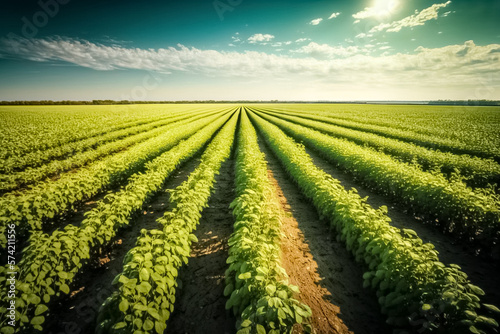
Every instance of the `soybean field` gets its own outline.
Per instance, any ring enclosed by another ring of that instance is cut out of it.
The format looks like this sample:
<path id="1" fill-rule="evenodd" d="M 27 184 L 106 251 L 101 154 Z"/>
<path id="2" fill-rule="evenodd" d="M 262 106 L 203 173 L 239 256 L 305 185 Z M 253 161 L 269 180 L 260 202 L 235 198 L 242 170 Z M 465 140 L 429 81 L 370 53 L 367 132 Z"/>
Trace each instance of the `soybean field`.
<path id="1" fill-rule="evenodd" d="M 0 333 L 271 333 L 358 333 L 498 333 L 500 294 L 498 286 L 500 270 L 500 108 L 410 105 L 326 104 L 153 104 L 94 106 L 0 106 Z"/>

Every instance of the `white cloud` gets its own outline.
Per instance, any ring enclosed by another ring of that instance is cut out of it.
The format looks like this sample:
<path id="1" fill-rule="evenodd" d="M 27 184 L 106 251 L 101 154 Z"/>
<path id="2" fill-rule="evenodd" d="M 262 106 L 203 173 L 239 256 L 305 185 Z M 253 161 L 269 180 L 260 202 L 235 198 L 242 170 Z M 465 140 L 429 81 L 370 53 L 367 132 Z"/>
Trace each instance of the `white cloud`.
<path id="1" fill-rule="evenodd" d="M 294 42 L 290 41 L 286 41 L 284 42 L 277 42 L 271 43 L 271 46 L 274 47 L 279 47 L 291 45 Z M 279 51 L 282 51 L 282 49 L 279 49 Z M 277 49 L 276 51 L 278 51 Z"/>
<path id="2" fill-rule="evenodd" d="M 43 62 L 64 62 L 96 70 L 107 71 L 121 69 L 131 69 L 170 73 L 174 72 L 200 76 L 226 78 L 251 78 L 255 80 L 281 79 L 296 83 L 296 88 L 313 83 L 314 89 L 324 89 L 325 93 L 333 87 L 341 87 L 345 90 L 354 89 L 360 82 L 367 87 L 383 87 L 380 91 L 392 90 L 402 93 L 405 86 L 407 94 L 414 94 L 417 88 L 425 90 L 432 94 L 443 91 L 453 94 L 458 91 L 466 98 L 473 97 L 479 86 L 492 91 L 488 98 L 500 98 L 500 44 L 492 44 L 478 47 L 472 40 L 460 45 L 451 45 L 435 49 L 419 47 L 410 54 L 387 54 L 376 56 L 366 54 L 355 46 L 346 47 L 315 43 L 311 42 L 292 53 L 298 57 L 250 51 L 243 52 L 231 51 L 204 50 L 180 45 L 174 47 L 155 49 L 128 48 L 120 46 L 107 46 L 80 40 L 59 38 L 33 39 L 11 39 L 1 38 L 0 43 L 0 56 Z"/>
<path id="3" fill-rule="evenodd" d="M 357 35 L 356 34 L 355 38 L 364 38 L 371 37 L 374 35 L 372 34 L 361 33 Z"/>
<path id="4" fill-rule="evenodd" d="M 300 38 L 295 41 L 296 43 L 300 43 L 305 42 L 311 40 L 310 38 Z"/>
<path id="5" fill-rule="evenodd" d="M 314 19 L 308 24 L 315 25 L 319 25 L 323 19 L 321 18 L 316 18 L 318 19 Z"/>
<path id="6" fill-rule="evenodd" d="M 336 18 L 342 13 L 338 12 L 333 12 L 335 13 L 332 13 L 328 19 L 331 19 Z"/>
<path id="7" fill-rule="evenodd" d="M 114 38 L 108 35 L 104 35 L 99 41 L 103 43 L 115 45 L 121 46 L 132 43 L 132 41 L 120 40 Z"/>
<path id="8" fill-rule="evenodd" d="M 358 19 L 354 21 L 353 24 L 356 24 L 360 22 L 360 20 Z"/>
<path id="9" fill-rule="evenodd" d="M 265 42 L 268 42 L 275 38 L 275 36 L 268 34 L 264 34 L 258 33 L 260 34 L 255 34 L 248 38 L 249 43 L 253 44 Z"/>
<path id="10" fill-rule="evenodd" d="M 368 7 L 361 11 L 352 15 L 352 17 L 356 19 L 355 23 L 359 23 L 361 19 L 365 19 L 371 17 L 376 16 L 376 12 L 371 8 Z"/>
<path id="11" fill-rule="evenodd" d="M 382 46 L 378 48 L 380 49 L 378 50 L 387 50 L 392 48 L 389 46 Z"/>
<path id="12" fill-rule="evenodd" d="M 375 0 L 373 7 L 366 7 L 363 11 L 353 14 L 352 17 L 356 19 L 355 23 L 358 23 L 360 20 L 373 17 L 386 17 L 391 15 L 399 6 L 399 0 Z"/>
<path id="13" fill-rule="evenodd" d="M 294 52 L 303 53 L 314 57 L 323 58 L 327 58 L 346 57 L 351 56 L 359 52 L 358 46 L 350 46 L 346 47 L 338 46 L 331 46 L 327 44 L 320 44 L 312 42 L 305 46 L 304 46 Z"/>
<path id="14" fill-rule="evenodd" d="M 435 4 L 419 12 L 417 11 L 412 15 L 391 23 L 382 23 L 376 26 L 370 30 L 371 33 L 380 31 L 395 32 L 399 32 L 402 28 L 420 26 L 424 25 L 427 21 L 438 18 L 438 13 L 439 9 L 443 8 L 451 4 L 451 0 L 446 2 L 447 3 Z"/>

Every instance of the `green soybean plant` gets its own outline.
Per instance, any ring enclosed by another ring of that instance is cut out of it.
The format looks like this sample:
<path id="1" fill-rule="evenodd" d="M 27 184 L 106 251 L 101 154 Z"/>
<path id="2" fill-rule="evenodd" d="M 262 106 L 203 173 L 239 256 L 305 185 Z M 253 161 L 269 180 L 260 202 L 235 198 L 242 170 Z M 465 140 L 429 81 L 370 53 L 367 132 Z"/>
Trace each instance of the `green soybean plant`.
<path id="1" fill-rule="evenodd" d="M 187 264 L 190 252 L 191 243 L 198 241 L 192 233 L 199 223 L 202 210 L 206 207 L 215 183 L 215 177 L 219 170 L 221 165 L 230 155 L 234 139 L 234 135 L 238 117 L 236 113 L 210 144 L 202 156 L 200 164 L 184 183 L 171 192 L 170 206 L 173 208 L 157 221 L 163 226 L 163 230 L 142 231 L 135 247 L 129 251 L 124 260 L 123 272 L 116 277 L 113 284 L 118 288 L 103 304 L 99 313 L 97 333 L 150 333 L 154 331 L 159 334 L 163 333 L 170 315 L 174 308 L 178 271 L 182 264 Z"/>
<path id="2" fill-rule="evenodd" d="M 395 121 L 394 116 L 400 113 L 409 112 L 404 108 L 394 111 L 391 121 L 383 126 L 372 124 L 373 120 L 377 118 L 380 114 L 373 111 L 374 106 L 370 106 L 369 108 L 364 110 L 364 114 L 361 122 L 359 117 L 348 119 L 338 113 L 332 114 L 331 112 L 321 113 L 313 112 L 308 108 L 301 108 L 300 113 L 292 113 L 288 110 L 280 110 L 283 112 L 301 116 L 301 117 L 319 120 L 346 128 L 377 134 L 382 136 L 416 144 L 417 145 L 446 152 L 451 152 L 457 154 L 464 154 L 494 160 L 500 163 L 500 150 L 493 140 L 485 142 L 481 133 L 471 133 L 470 128 L 466 129 L 460 129 L 461 124 L 458 122 L 451 127 L 440 127 L 435 115 L 437 110 L 429 110 L 433 115 L 424 120 L 419 121 L 427 122 L 428 129 L 424 133 L 414 131 L 416 127 L 415 124 L 404 122 L 404 128 L 398 128 L 394 126 Z M 459 119 L 463 122 L 470 121 L 480 123 L 477 119 L 468 120 L 471 114 L 473 115 L 477 112 L 478 116 L 474 117 L 488 117 L 482 113 L 482 110 L 477 110 L 474 112 L 468 112 L 468 117 L 460 117 L 454 116 L 455 121 Z M 457 135 L 451 138 L 442 135 L 451 131 L 457 131 Z M 366 114 L 371 114 L 371 120 L 367 122 Z M 496 122 L 496 115 L 490 120 Z M 497 111 L 492 109 L 493 116 Z M 383 106 L 384 110 L 389 106 Z M 434 128 L 433 132 L 429 128 Z M 410 109 L 410 112 L 416 112 Z"/>
<path id="3" fill-rule="evenodd" d="M 117 185 L 124 181 L 131 175 L 142 170 L 146 163 L 172 148 L 182 140 L 192 135 L 208 123 L 215 121 L 223 113 L 196 120 L 186 120 L 170 124 L 170 129 L 155 137 L 133 146 L 127 150 L 100 160 L 95 163 L 80 169 L 75 173 L 66 173 L 57 180 L 53 181 L 41 182 L 31 189 L 20 193 L 15 192 L 6 194 L 0 198 L 0 247 L 4 248 L 7 242 L 5 230 L 8 225 L 15 224 L 18 237 L 24 237 L 28 232 L 41 230 L 45 222 L 72 209 L 76 204 L 97 194 L 104 189 L 113 185 Z"/>
<path id="4" fill-rule="evenodd" d="M 59 174 L 68 170 L 81 167 L 89 164 L 100 158 L 105 157 L 111 154 L 122 151 L 132 146 L 170 130 L 169 124 L 188 119 L 192 121 L 196 120 L 200 115 L 187 114 L 169 118 L 135 127 L 114 132 L 105 136 L 93 137 L 83 141 L 84 142 L 71 143 L 70 147 L 58 147 L 51 150 L 42 152 L 35 155 L 40 162 L 41 166 L 35 165 L 13 173 L 0 175 L 0 193 L 10 191 L 36 183 L 52 175 Z M 211 113 L 206 112 L 201 116 L 209 116 L 220 111 L 218 110 Z M 25 156 L 23 158 L 32 160 L 33 159 Z M 62 159 L 60 158 L 69 155 L 69 157 Z M 57 151 L 57 154 L 53 152 L 48 151 Z"/>
<path id="5" fill-rule="evenodd" d="M 457 172 L 466 178 L 466 183 L 471 186 L 476 187 L 488 187 L 489 184 L 496 184 L 500 183 L 500 165 L 491 159 L 484 159 L 477 157 L 466 155 L 454 154 L 450 152 L 443 152 L 423 147 L 396 139 L 384 137 L 384 136 L 343 127 L 321 121 L 320 117 L 317 118 L 312 115 L 307 115 L 307 118 L 280 113 L 273 112 L 259 108 L 258 111 L 264 112 L 277 117 L 324 133 L 333 136 L 347 139 L 361 145 L 367 145 L 395 157 L 399 160 L 406 162 L 415 162 L 422 166 L 425 170 L 431 170 L 436 168 L 449 178 Z"/>
<path id="6" fill-rule="evenodd" d="M 309 128 L 288 122 L 268 115 L 260 114 L 264 118 L 278 126 L 291 136 L 319 152 L 327 159 L 342 169 L 346 170 L 364 183 L 378 192 L 392 198 L 402 204 L 408 206 L 410 210 L 424 216 L 429 219 L 437 220 L 442 227 L 470 240 L 487 249 L 491 248 L 498 239 L 500 232 L 500 197 L 491 190 L 483 189 L 472 189 L 459 180 L 447 180 L 443 175 L 426 172 L 415 166 L 398 161 L 391 157 L 367 147 L 363 147 L 349 141 L 329 136 Z"/>
<path id="7" fill-rule="evenodd" d="M 82 266 L 87 263 L 90 257 L 97 254 L 102 248 L 110 244 L 119 229 L 127 225 L 134 214 L 139 211 L 147 200 L 161 189 L 166 179 L 182 162 L 196 154 L 211 139 L 213 135 L 229 118 L 231 114 L 222 116 L 208 124 L 188 139 L 166 152 L 147 164 L 145 173 L 137 173 L 132 176 L 129 183 L 122 190 L 108 195 L 97 203 L 97 207 L 86 213 L 86 217 L 79 226 L 69 225 L 62 230 L 57 230 L 50 235 L 39 231 L 32 234 L 29 245 L 23 252 L 23 257 L 19 264 L 16 286 L 19 296 L 16 301 L 18 315 L 16 317 L 18 324 L 15 330 L 24 331 L 30 328 L 41 330 L 44 318 L 34 318 L 40 305 L 49 306 L 50 302 L 58 297 L 61 293 L 68 294 L 75 275 L 80 274 Z M 0 267 L 0 281 L 9 271 L 8 266 Z M 7 289 L 0 289 L 0 300 L 7 301 Z M 9 326 L 3 321 L 0 325 L 1 330 Z"/>
<path id="8" fill-rule="evenodd" d="M 229 298 L 226 304 L 226 309 L 232 309 L 239 318 L 238 325 L 238 334 L 253 333 L 269 333 L 273 334 L 291 332 L 294 324 L 303 324 L 305 330 L 310 331 L 309 319 L 311 315 L 310 308 L 293 297 L 299 292 L 297 287 L 289 284 L 287 274 L 280 264 L 281 213 L 277 197 L 267 175 L 267 166 L 264 158 L 258 147 L 256 134 L 245 113 L 243 112 L 239 131 L 236 167 L 236 185 L 237 197 L 231 205 L 235 219 L 234 232 L 229 240 L 229 256 L 227 260 L 229 267 L 226 272 L 226 287 L 224 293 Z"/>
<path id="9" fill-rule="evenodd" d="M 458 266 L 454 265 L 447 266 L 440 262 L 437 252 L 432 244 L 423 242 L 413 230 L 401 230 L 390 225 L 386 207 L 374 209 L 355 190 L 347 191 L 341 186 L 340 182 L 316 167 L 302 145 L 296 143 L 276 126 L 251 113 L 251 118 L 274 153 L 303 192 L 312 202 L 321 216 L 329 220 L 331 227 L 336 231 L 338 240 L 344 242 L 346 247 L 353 255 L 356 261 L 365 265 L 366 271 L 363 277 L 365 286 L 375 290 L 383 313 L 387 315 L 387 322 L 402 332 L 408 330 L 447 333 L 487 333 L 495 331 L 498 324 L 490 315 L 500 312 L 496 306 L 480 303 L 480 298 L 484 293 L 480 288 L 472 284 Z"/>

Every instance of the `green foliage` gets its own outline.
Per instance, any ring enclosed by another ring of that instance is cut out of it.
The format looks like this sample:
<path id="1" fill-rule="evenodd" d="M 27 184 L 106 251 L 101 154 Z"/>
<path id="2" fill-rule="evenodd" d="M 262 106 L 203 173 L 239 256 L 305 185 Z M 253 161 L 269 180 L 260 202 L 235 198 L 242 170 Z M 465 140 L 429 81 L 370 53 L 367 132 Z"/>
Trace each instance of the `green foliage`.
<path id="1" fill-rule="evenodd" d="M 17 301 L 17 310 L 26 317 L 17 318 L 16 330 L 23 331 L 30 327 L 30 320 L 39 305 L 47 305 L 62 293 L 67 294 L 71 291 L 69 286 L 82 267 L 94 253 L 111 242 L 119 229 L 129 224 L 131 218 L 151 196 L 160 190 L 165 180 L 182 162 L 196 154 L 222 125 L 228 120 L 231 114 L 225 114 L 191 123 L 193 128 L 187 127 L 179 131 L 192 131 L 196 133 L 188 139 L 166 152 L 147 164 L 145 173 L 134 174 L 125 188 L 115 193 L 109 195 L 103 200 L 99 201 L 97 207 L 86 213 L 86 217 L 79 227 L 68 225 L 62 230 L 56 230 L 50 235 L 37 231 L 32 234 L 29 241 L 29 245 L 23 252 L 23 257 L 19 264 L 19 275 L 15 286 L 21 294 Z M 0 293 L 1 300 L 7 300 L 7 289 L 2 289 Z M 0 268 L 0 277 L 9 271 L 6 266 Z M 147 281 L 139 287 L 142 291 L 149 290 Z M 145 271 L 141 276 L 145 279 L 149 271 Z M 196 132 L 200 127 L 204 128 Z"/>
<path id="2" fill-rule="evenodd" d="M 280 265 L 280 259 L 281 213 L 277 197 L 267 177 L 267 166 L 263 156 L 258 147 L 256 134 L 249 121 L 246 113 L 242 113 L 235 170 L 237 198 L 230 204 L 235 218 L 234 232 L 229 240 L 229 257 L 227 261 L 229 267 L 226 272 L 226 287 L 224 294 L 229 297 L 226 304 L 226 309 L 231 309 L 240 319 L 237 333 L 278 333 L 291 332 L 293 324 L 307 322 L 311 314 L 311 309 L 294 298 L 297 288 L 288 284 L 286 272 Z"/>
<path id="3" fill-rule="evenodd" d="M 416 144 L 425 147 L 442 151 L 493 159 L 500 163 L 500 147 L 498 139 L 498 129 L 500 125 L 500 120 L 497 107 L 452 107 L 381 105 L 303 105 L 298 104 L 282 106 L 278 111 L 287 113 L 291 111 L 299 112 L 301 117 L 316 119 L 346 128 L 377 134 L 382 136 Z M 265 106 L 266 109 L 277 110 L 276 106 Z"/>
<path id="4" fill-rule="evenodd" d="M 448 180 L 440 174 L 422 171 L 418 166 L 406 164 L 396 160 L 382 153 L 366 147 L 362 147 L 354 143 L 326 135 L 312 129 L 298 125 L 267 115 L 260 114 L 264 118 L 277 125 L 293 137 L 321 153 L 325 158 L 353 175 L 366 185 L 389 197 L 409 207 L 411 211 L 438 221 L 442 226 L 459 234 L 464 234 L 471 240 L 476 239 L 482 246 L 491 247 L 496 241 L 500 232 L 500 197 L 491 190 L 481 189 L 472 190 L 459 180 Z"/>
<path id="5" fill-rule="evenodd" d="M 41 152 L 37 151 L 20 156 L 15 155 L 2 162 L 4 170 L 12 169 L 13 172 L 0 175 L 0 192 L 9 191 L 38 182 L 49 176 L 75 168 L 81 167 L 93 162 L 98 159 L 123 150 L 144 141 L 157 136 L 171 129 L 171 123 L 187 120 L 191 122 L 219 111 L 210 113 L 204 112 L 200 115 L 194 114 L 184 114 L 174 117 L 170 116 L 160 120 L 111 132 L 101 136 L 97 136 L 51 148 Z"/>
<path id="6" fill-rule="evenodd" d="M 227 159 L 231 152 L 238 116 L 236 113 L 218 134 L 203 154 L 200 164 L 184 183 L 171 192 L 170 201 L 173 209 L 157 220 L 163 226 L 163 230 L 142 231 L 134 248 L 129 251 L 125 258 L 123 272 L 115 278 L 116 291 L 103 304 L 99 313 L 97 333 L 132 333 L 137 331 L 163 333 L 166 327 L 166 323 L 174 309 L 175 297 L 179 267 L 188 262 L 192 242 L 197 242 L 196 237 L 192 234 L 199 222 L 202 210 L 206 207 L 214 186 L 215 178 L 223 161 Z"/>
<path id="7" fill-rule="evenodd" d="M 31 189 L 5 194 L 0 200 L 0 246 L 6 246 L 6 225 L 15 224 L 18 238 L 32 234 L 18 266 L 16 332 L 42 331 L 51 305 L 70 292 L 73 281 L 90 258 L 112 242 L 118 230 L 127 225 L 148 199 L 160 190 L 166 177 L 181 163 L 199 151 L 228 119 L 232 108 L 204 110 L 186 115 L 184 105 L 168 116 L 145 106 L 147 112 L 120 110 L 102 114 L 102 106 L 89 116 L 87 106 L 70 119 L 66 110 L 14 108 L 0 111 L 0 174 L 0 192 L 35 183 Z M 427 213 L 449 228 L 453 227 L 470 238 L 480 238 L 485 246 L 498 240 L 498 195 L 489 190 L 467 188 L 455 168 L 476 187 L 498 179 L 498 164 L 489 160 L 440 152 L 433 149 L 499 159 L 498 145 L 467 131 L 465 118 L 481 129 L 498 128 L 487 112 L 477 113 L 486 119 L 482 123 L 467 114 L 449 130 L 441 124 L 420 123 L 422 118 L 378 112 L 380 119 L 368 118 L 358 113 L 318 113 L 279 115 L 285 121 L 270 117 L 266 108 L 266 118 L 355 175 L 367 185 L 399 200 L 416 212 Z M 364 285 L 376 291 L 382 309 L 391 325 L 408 330 L 415 323 L 432 331 L 466 333 L 494 332 L 500 311 L 496 306 L 481 303 L 482 290 L 470 282 L 458 266 L 442 264 L 431 244 L 424 244 L 415 231 L 391 228 L 385 209 L 374 210 L 354 191 L 346 191 L 337 181 L 316 168 L 302 146 L 295 143 L 276 127 L 252 114 L 253 120 L 285 167 L 323 217 L 328 218 L 333 228 L 357 261 L 365 266 Z M 228 297 L 227 306 L 239 317 L 237 333 L 278 333 L 290 331 L 293 325 L 302 323 L 307 331 L 310 308 L 295 299 L 298 288 L 289 284 L 279 259 L 280 211 L 268 179 L 265 161 L 257 145 L 255 132 L 244 111 L 239 132 L 236 181 L 238 198 L 231 204 L 236 221 L 234 233 L 231 238 L 224 294 Z M 98 330 L 102 332 L 125 333 L 163 332 L 175 302 L 178 270 L 188 260 L 191 243 L 198 241 L 192 233 L 209 198 L 215 174 L 230 151 L 237 119 L 235 115 L 215 138 L 203 155 L 201 164 L 188 180 L 171 193 L 173 208 L 160 219 L 163 229 L 141 232 L 136 245 L 126 256 L 123 271 L 113 282 L 117 289 L 103 305 L 99 315 Z M 88 212 L 80 226 L 69 225 L 50 234 L 41 231 L 46 222 L 73 209 L 75 205 L 112 186 L 125 182 L 126 186 L 98 202 L 96 208 Z M 381 152 L 321 134 L 314 129 L 376 148 Z M 74 173 L 64 173 L 57 179 L 36 183 L 46 177 L 73 168 L 81 168 Z M 6 285 L 8 266 L 1 266 L 0 285 Z M 12 333 L 14 329 L 1 320 L 0 333 Z M 7 301 L 7 289 L 0 289 L 0 300 Z M 384 152 L 411 164 L 407 164 L 386 156 Z M 416 163 L 431 171 L 425 173 Z M 290 121 L 310 127 L 295 126 Z"/>
<path id="8" fill-rule="evenodd" d="M 288 121 L 317 130 L 332 136 L 344 138 L 354 142 L 360 145 L 367 145 L 395 157 L 399 160 L 410 163 L 416 162 L 426 170 L 437 168 L 446 175 L 450 177 L 458 170 L 466 179 L 467 184 L 477 187 L 486 187 L 490 184 L 500 183 L 500 165 L 491 159 L 484 159 L 467 155 L 459 155 L 448 152 L 443 152 L 420 146 L 400 140 L 386 137 L 382 135 L 347 128 L 327 123 L 331 118 L 320 116 L 314 114 L 294 113 L 290 112 L 284 113 L 278 113 L 260 109 L 258 110 Z"/>
<path id="9" fill-rule="evenodd" d="M 383 313 L 387 315 L 387 322 L 397 328 L 406 328 L 424 323 L 430 328 L 438 328 L 444 332 L 466 332 L 470 326 L 488 331 L 496 327 L 493 319 L 476 315 L 481 309 L 480 296 L 484 292 L 470 283 L 466 274 L 456 265 L 446 266 L 439 261 L 438 255 L 432 244 L 424 244 L 414 231 L 408 230 L 401 231 L 389 224 L 390 219 L 383 208 L 375 210 L 360 197 L 355 190 L 346 191 L 338 181 L 315 166 L 303 146 L 297 144 L 277 127 L 251 113 L 251 117 L 275 154 L 304 193 L 314 204 L 321 216 L 327 218 L 338 236 L 355 258 L 357 262 L 364 263 L 368 269 L 363 277 L 365 286 L 376 290 Z"/>
<path id="10" fill-rule="evenodd" d="M 134 146 L 127 150 L 98 161 L 90 166 L 82 168 L 76 173 L 65 173 L 56 181 L 51 180 L 37 184 L 31 189 L 23 192 L 6 194 L 0 198 L 0 247 L 6 247 L 6 226 L 12 224 L 17 224 L 17 236 L 22 237 L 29 231 L 41 230 L 44 222 L 71 209 L 78 203 L 95 195 L 107 187 L 119 184 L 124 181 L 131 175 L 144 169 L 144 165 L 150 160 L 167 151 L 184 139 L 192 135 L 206 124 L 214 121 L 222 115 L 217 115 L 193 121 L 189 120 L 172 124 L 171 130 Z"/>

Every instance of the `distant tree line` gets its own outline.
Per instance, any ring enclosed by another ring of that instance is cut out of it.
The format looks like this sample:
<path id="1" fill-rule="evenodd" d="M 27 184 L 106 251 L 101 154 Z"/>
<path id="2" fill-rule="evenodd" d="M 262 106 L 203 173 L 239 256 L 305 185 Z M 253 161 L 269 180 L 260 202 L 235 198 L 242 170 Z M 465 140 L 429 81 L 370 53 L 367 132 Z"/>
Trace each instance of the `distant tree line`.
<path id="1" fill-rule="evenodd" d="M 211 103 L 284 103 L 276 100 L 268 101 L 231 101 L 209 100 L 199 100 L 194 101 L 190 100 L 170 101 L 138 101 L 118 100 L 120 101 L 112 100 L 102 100 L 82 101 L 64 100 L 60 101 L 44 100 L 40 100 L 38 101 L 0 101 L 0 105 L 104 105 L 137 104 L 168 104 Z"/>
<path id="2" fill-rule="evenodd" d="M 439 100 L 435 101 L 429 101 L 428 105 L 450 105 L 469 106 L 500 106 L 500 101 L 490 100 Z"/>
<path id="3" fill-rule="evenodd" d="M 270 100 L 266 101 L 244 100 L 233 101 L 217 100 L 194 100 L 166 101 L 152 101 L 104 100 L 81 101 L 65 100 L 60 101 L 44 100 L 40 100 L 38 101 L 0 101 L 0 105 L 117 105 L 140 104 L 178 104 L 219 103 L 237 103 L 241 104 L 256 103 L 318 103 L 341 104 L 373 104 L 389 103 L 392 101 L 375 101 L 371 102 L 357 101 L 313 101 L 288 101 Z M 492 100 L 439 100 L 435 101 L 428 101 L 427 105 L 447 105 L 470 106 L 500 106 L 500 101 Z M 398 102 L 398 104 L 416 104 L 413 102 Z M 426 104 L 426 102 L 420 102 L 417 104 Z"/>
<path id="4" fill-rule="evenodd" d="M 78 101 L 68 100 L 57 101 L 47 100 L 41 100 L 37 101 L 34 100 L 30 101 L 0 101 L 0 105 L 116 105 L 139 104 L 207 104 L 221 104 L 225 103 L 230 104 L 244 104 L 255 103 L 270 104 L 274 103 L 278 104 L 294 103 L 317 104 L 365 104 L 368 102 L 360 101 L 291 101 L 269 100 L 238 100 L 234 101 L 222 100 L 190 100 L 168 101 L 149 101 L 107 100 Z"/>

